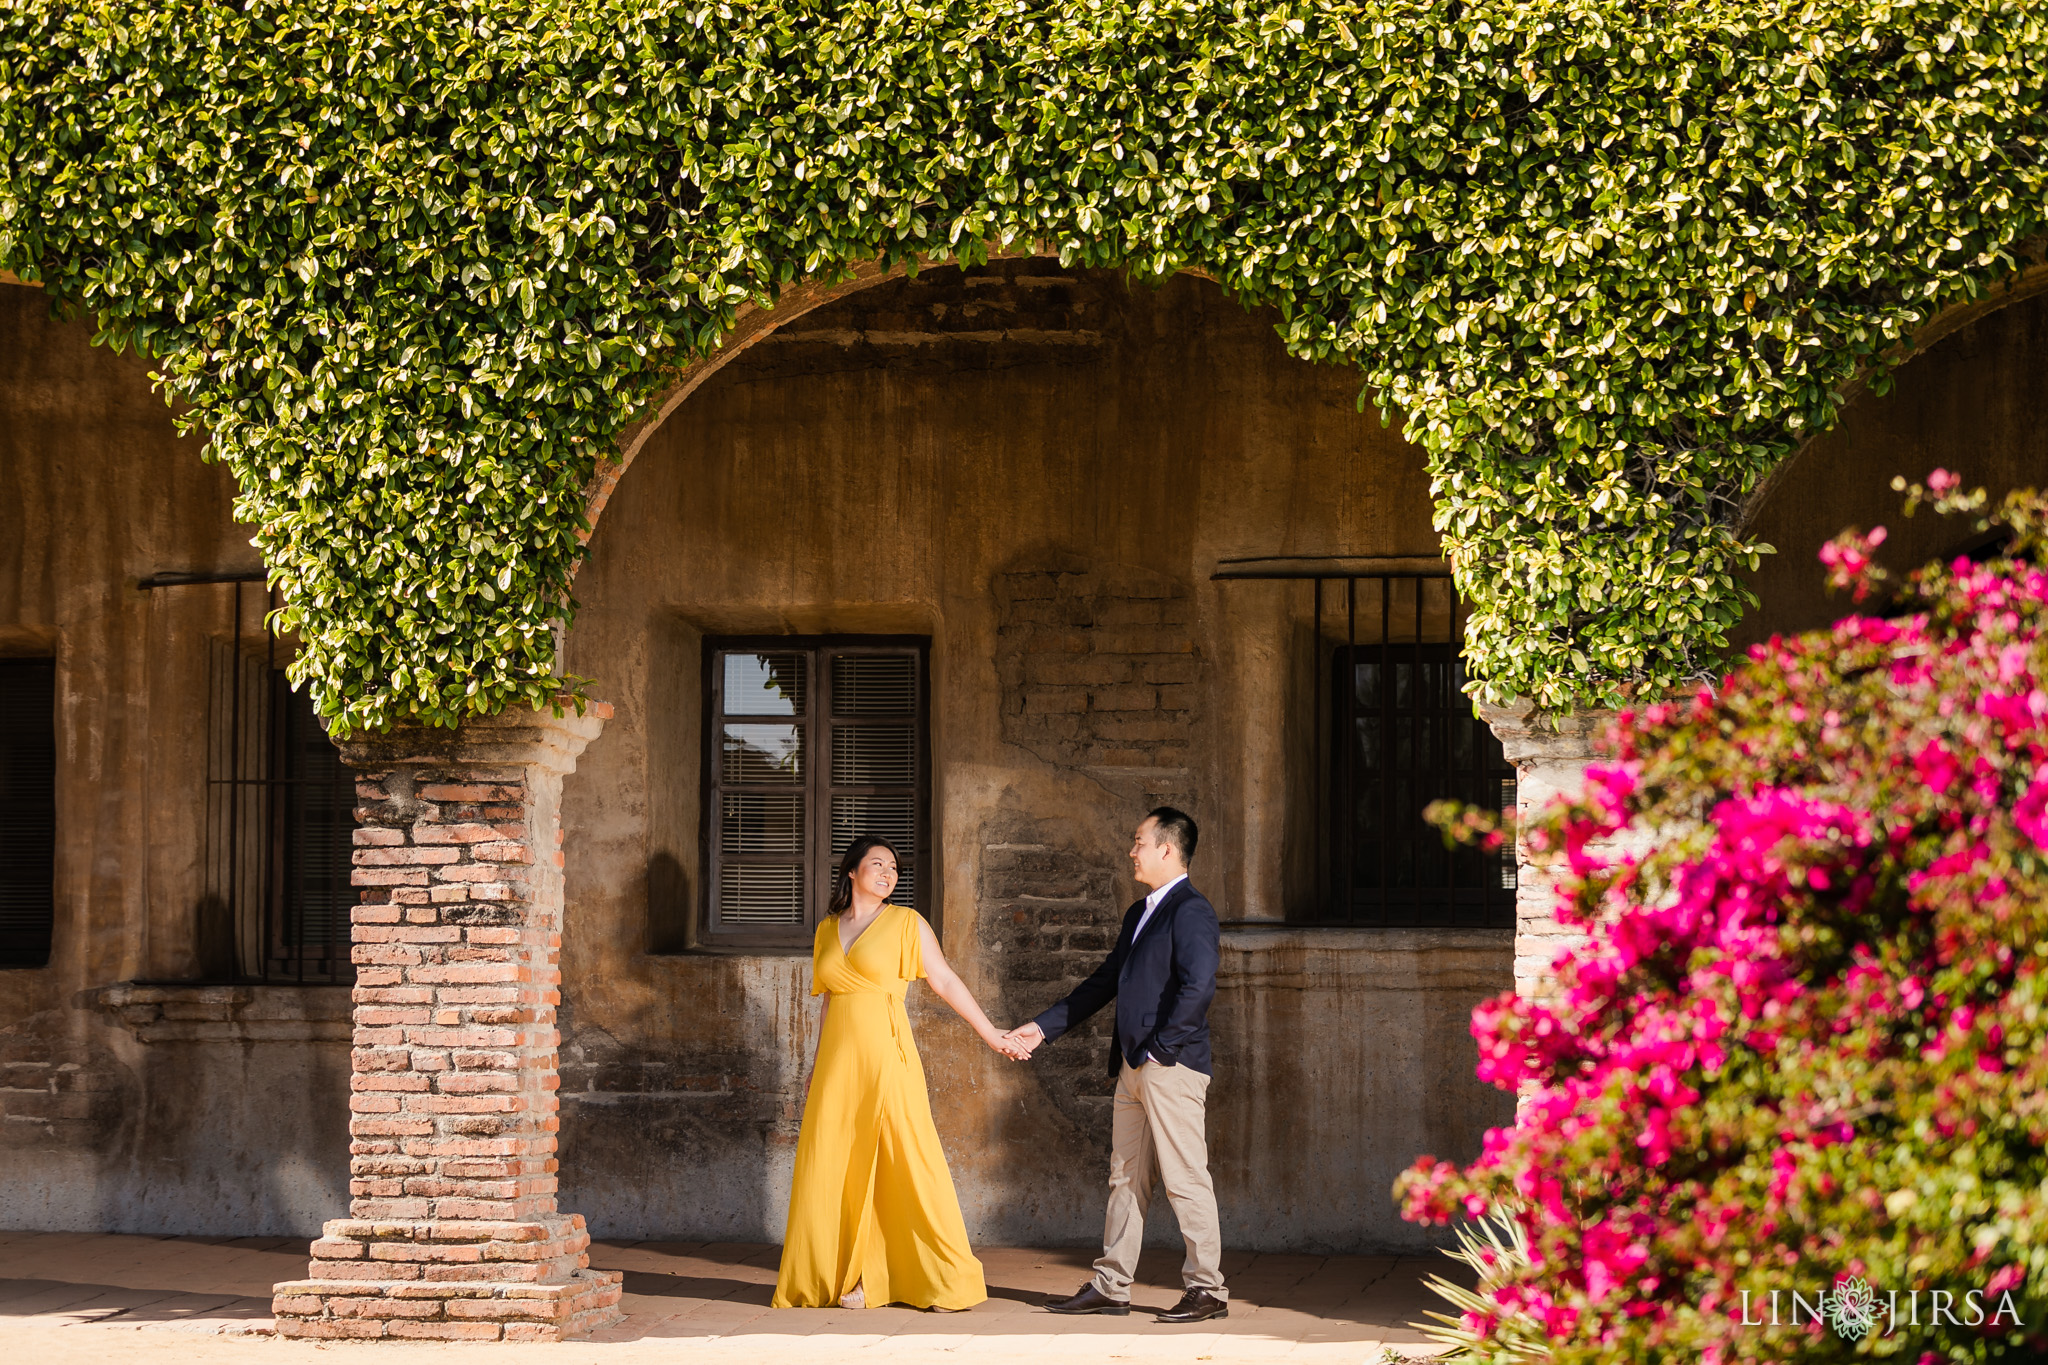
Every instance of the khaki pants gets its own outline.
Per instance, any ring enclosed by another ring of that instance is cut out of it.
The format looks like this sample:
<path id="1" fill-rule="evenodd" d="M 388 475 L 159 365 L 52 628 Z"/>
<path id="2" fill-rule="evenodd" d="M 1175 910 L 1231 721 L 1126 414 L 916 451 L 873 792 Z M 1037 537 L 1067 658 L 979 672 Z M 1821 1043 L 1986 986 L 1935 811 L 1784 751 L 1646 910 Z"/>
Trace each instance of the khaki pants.
<path id="1" fill-rule="evenodd" d="M 1190 1068 L 1147 1062 L 1135 1069 L 1126 1064 L 1121 1070 L 1114 1097 L 1112 1151 L 1103 1256 L 1095 1264 L 1094 1287 L 1110 1298 L 1127 1302 L 1139 1258 L 1155 1163 L 1188 1249 L 1183 1268 L 1184 1287 L 1228 1300 L 1220 1269 L 1221 1243 L 1216 1200 L 1207 1162 L 1205 1100 L 1211 1077 Z"/>

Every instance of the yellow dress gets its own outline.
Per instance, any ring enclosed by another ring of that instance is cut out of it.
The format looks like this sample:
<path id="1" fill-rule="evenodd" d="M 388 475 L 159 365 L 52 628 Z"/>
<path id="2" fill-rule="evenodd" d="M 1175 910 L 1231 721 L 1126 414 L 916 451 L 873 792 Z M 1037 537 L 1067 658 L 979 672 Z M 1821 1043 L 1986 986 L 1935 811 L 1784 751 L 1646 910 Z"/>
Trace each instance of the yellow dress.
<path id="1" fill-rule="evenodd" d="M 837 918 L 820 923 L 814 942 L 813 993 L 831 992 L 799 1138 L 775 1307 L 830 1307 L 860 1283 L 868 1306 L 901 1303 L 919 1307 L 968 1308 L 987 1299 L 983 1268 L 970 1249 L 959 1204 L 931 1114 L 927 1087 L 903 1001 L 910 981 L 924 976 L 918 914 L 907 907 L 888 905 L 855 941 L 850 953 L 841 950 Z"/>

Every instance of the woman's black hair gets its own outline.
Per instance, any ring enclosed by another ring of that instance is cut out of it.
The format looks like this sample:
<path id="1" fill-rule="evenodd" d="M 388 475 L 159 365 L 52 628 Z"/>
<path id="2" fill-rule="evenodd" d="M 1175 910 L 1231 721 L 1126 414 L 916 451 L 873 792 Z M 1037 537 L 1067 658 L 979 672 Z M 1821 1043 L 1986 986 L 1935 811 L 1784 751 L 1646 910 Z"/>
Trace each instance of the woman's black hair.
<path id="1" fill-rule="evenodd" d="M 895 846 L 886 838 L 878 835 L 862 835 L 853 840 L 840 862 L 827 908 L 828 914 L 836 915 L 851 907 L 853 891 L 853 872 L 870 852 L 879 847 L 887 850 L 896 859 L 900 873 L 902 858 Z"/>

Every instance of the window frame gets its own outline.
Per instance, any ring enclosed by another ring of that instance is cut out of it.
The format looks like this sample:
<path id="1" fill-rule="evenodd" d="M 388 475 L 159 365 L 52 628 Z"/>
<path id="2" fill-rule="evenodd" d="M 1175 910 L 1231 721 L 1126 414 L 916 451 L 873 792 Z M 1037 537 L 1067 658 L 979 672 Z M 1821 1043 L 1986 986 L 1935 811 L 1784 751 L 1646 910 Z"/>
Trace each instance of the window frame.
<path id="1" fill-rule="evenodd" d="M 1456 705 L 1463 668 L 1456 642 L 1414 640 L 1332 646 L 1325 665 L 1330 675 L 1330 739 L 1319 759 L 1328 766 L 1327 807 L 1331 891 L 1318 910 L 1334 925 L 1374 929 L 1513 929 L 1515 922 L 1514 846 L 1507 844 L 1496 850 L 1440 848 L 1440 836 L 1418 820 L 1414 829 L 1396 829 L 1402 815 L 1395 794 L 1405 783 L 1430 783 L 1429 800 L 1452 799 L 1487 807 L 1488 784 L 1504 810 L 1513 808 L 1518 774 L 1487 725 Z M 1371 724 L 1380 765 L 1369 770 L 1359 765 L 1357 753 L 1341 754 L 1346 732 Z M 1409 859 L 1442 867 L 1441 883 L 1398 886 L 1398 866 Z M 1377 665 L 1379 695 L 1371 706 L 1357 700 L 1355 670 L 1362 664 Z M 1396 669 L 1411 668 L 1411 705 L 1397 705 Z M 1469 764 L 1457 764 L 1454 731 L 1467 726 L 1472 746 Z M 1424 695 L 1425 666 L 1442 669 L 1441 693 Z M 1374 871 L 1371 887 L 1359 883 L 1361 864 Z M 1406 763 L 1399 761 L 1404 728 L 1411 740 Z M 1342 691 L 1347 667 L 1354 669 L 1352 694 Z M 1371 839 L 1361 837 L 1360 821 L 1371 826 Z M 1419 740 L 1435 739 L 1425 757 Z"/>
<path id="2" fill-rule="evenodd" d="M 835 656 L 866 653 L 909 654 L 915 659 L 916 703 L 909 721 L 914 738 L 913 819 L 916 877 L 912 907 L 938 926 L 938 860 L 934 830 L 929 636 L 902 634 L 747 634 L 704 637 L 701 644 L 699 819 L 700 892 L 696 898 L 695 946 L 701 950 L 773 953 L 809 952 L 828 900 L 832 869 L 830 800 L 833 792 L 850 790 L 832 783 L 830 660 Z M 804 918 L 797 926 L 720 927 L 718 898 L 724 856 L 720 847 L 722 726 L 728 721 L 771 720 L 725 712 L 723 657 L 733 653 L 802 653 L 806 655 L 806 713 L 795 721 L 803 727 L 806 769 L 799 787 L 805 799 L 805 847 L 801 856 Z"/>

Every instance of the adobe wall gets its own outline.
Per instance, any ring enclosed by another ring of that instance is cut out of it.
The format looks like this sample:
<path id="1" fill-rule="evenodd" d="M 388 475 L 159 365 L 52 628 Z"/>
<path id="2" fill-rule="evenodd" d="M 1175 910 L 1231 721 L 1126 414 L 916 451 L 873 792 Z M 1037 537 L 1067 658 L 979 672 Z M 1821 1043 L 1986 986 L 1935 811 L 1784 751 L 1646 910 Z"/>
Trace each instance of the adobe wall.
<path id="1" fill-rule="evenodd" d="M 346 1198 L 347 991 L 248 988 L 101 991 L 120 982 L 197 976 L 207 637 L 231 632 L 226 587 L 195 587 L 145 593 L 136 584 L 152 572 L 258 568 L 246 531 L 231 522 L 232 480 L 199 458 L 200 441 L 176 437 L 171 412 L 149 386 L 147 362 L 90 346 L 88 325 L 52 323 L 42 290 L 0 285 L 0 653 L 56 656 L 59 738 L 55 938 L 50 966 L 0 970 L 0 1227 L 249 1234 L 306 1231 Z"/>
<path id="2" fill-rule="evenodd" d="M 603 1234 L 779 1240 L 807 1032 L 815 1027 L 806 956 L 678 951 L 702 897 L 699 839 L 701 639 L 718 633 L 914 633 L 931 635 L 935 796 L 946 951 L 999 1022 L 1021 1022 L 1098 962 L 1134 892 L 1124 854 L 1133 822 L 1162 799 L 1187 805 L 1204 824 L 1195 876 L 1226 919 L 1278 921 L 1301 890 L 1297 777 L 1307 752 L 1308 678 L 1298 670 L 1309 585 L 1209 581 L 1219 561 L 1251 556 L 1435 555 L 1422 457 L 1358 406 L 1356 373 L 1288 358 L 1267 315 L 1248 315 L 1214 286 L 1191 278 L 1130 288 L 1112 274 L 1065 275 L 1039 260 L 875 286 L 793 322 L 735 359 L 681 406 L 624 475 L 593 538 L 566 666 L 597 679 L 617 714 L 565 784 L 568 901 L 564 945 L 562 1202 Z M 1274 927 L 1230 929 L 1214 1021 L 1219 1070 L 1209 1109 L 1226 1235 L 1235 1246 L 1346 1250 L 1421 1246 L 1425 1235 L 1396 1218 L 1388 1187 L 1418 1152 L 1469 1158 L 1512 1101 L 1472 1079 L 1471 1006 L 1512 983 L 1508 932 L 1380 933 Z M 1109 1091 L 1099 1025 L 1021 1067 L 992 1055 L 922 989 L 913 1013 L 969 1229 L 982 1241 L 1085 1243 L 1100 1235 Z"/>

